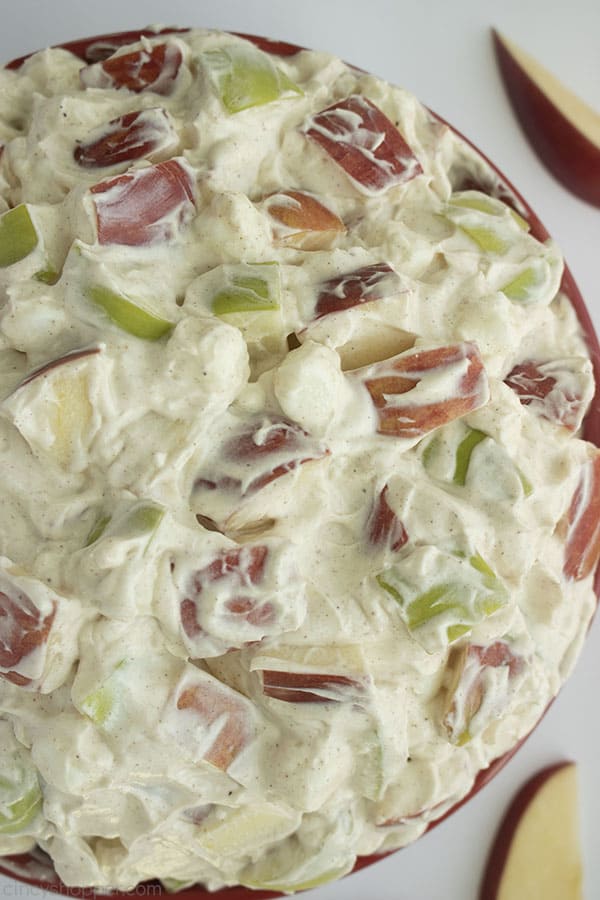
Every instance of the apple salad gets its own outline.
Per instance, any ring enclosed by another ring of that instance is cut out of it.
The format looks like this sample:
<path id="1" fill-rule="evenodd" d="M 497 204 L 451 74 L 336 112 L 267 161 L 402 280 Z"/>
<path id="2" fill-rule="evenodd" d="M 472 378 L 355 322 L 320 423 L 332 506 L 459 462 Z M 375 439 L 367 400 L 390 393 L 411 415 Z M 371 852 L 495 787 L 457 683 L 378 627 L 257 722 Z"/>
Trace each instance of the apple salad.
<path id="1" fill-rule="evenodd" d="M 595 606 L 592 579 L 600 548 L 600 454 L 579 435 L 595 387 L 590 359 L 575 313 L 560 288 L 563 264 L 556 245 L 533 238 L 526 211 L 468 145 L 406 92 L 323 53 L 204 30 L 155 32 L 132 41 L 97 41 L 81 55 L 62 48 L 38 52 L 14 70 L 0 70 L 0 490 L 0 853 L 9 856 L 41 848 L 65 885 L 126 889 L 156 877 L 171 891 L 201 882 L 211 890 L 234 884 L 293 893 L 348 873 L 359 855 L 383 853 L 412 841 L 470 792 L 477 774 L 529 733 L 573 667 Z"/>

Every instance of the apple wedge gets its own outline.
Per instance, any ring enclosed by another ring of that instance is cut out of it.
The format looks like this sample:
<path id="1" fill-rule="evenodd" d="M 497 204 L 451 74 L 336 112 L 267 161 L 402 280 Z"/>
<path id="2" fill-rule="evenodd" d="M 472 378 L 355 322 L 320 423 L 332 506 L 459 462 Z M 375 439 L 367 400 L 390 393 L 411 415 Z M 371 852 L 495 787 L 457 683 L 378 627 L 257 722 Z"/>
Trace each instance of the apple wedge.
<path id="1" fill-rule="evenodd" d="M 260 206 L 268 215 L 272 222 L 273 238 L 277 244 L 303 250 L 324 250 L 329 248 L 337 236 L 346 232 L 346 228 L 342 220 L 330 209 L 311 194 L 296 190 L 277 191 L 262 200 Z"/>
<path id="2" fill-rule="evenodd" d="M 181 51 L 175 43 L 166 42 L 155 45 L 148 49 L 144 48 L 127 53 L 115 53 L 102 61 L 92 64 L 80 70 L 80 80 L 83 88 L 124 89 L 137 93 L 148 91 L 163 95 L 170 95 L 175 88 L 176 81 L 183 58 Z"/>
<path id="3" fill-rule="evenodd" d="M 162 108 L 152 108 L 128 113 L 112 120 L 91 132 L 86 139 L 77 143 L 73 153 L 75 161 L 83 168 L 90 169 L 110 167 L 146 158 L 155 161 L 162 155 L 164 159 L 176 151 L 178 143 L 178 137 L 168 113 Z"/>
<path id="4" fill-rule="evenodd" d="M 480 888 L 479 900 L 583 900 L 583 870 L 579 837 L 577 770 L 573 762 L 560 762 L 541 771 L 525 784 L 509 806 L 491 849 Z"/>
<path id="5" fill-rule="evenodd" d="M 596 207 L 600 207 L 600 115 L 578 98 L 534 59 L 497 32 L 493 31 L 494 46 L 499 67 L 510 101 L 523 130 L 533 149 L 552 174 L 572 193 Z"/>
<path id="6" fill-rule="evenodd" d="M 573 496 L 566 518 L 566 539 L 563 571 L 567 579 L 582 580 L 593 572 L 600 556 L 600 451 L 596 450 L 595 455 L 583 467 L 579 483 Z"/>
<path id="7" fill-rule="evenodd" d="M 408 542 L 408 534 L 403 524 L 389 504 L 387 498 L 388 486 L 387 483 L 375 498 L 367 524 L 368 543 L 373 547 L 388 547 L 393 552 L 398 551 Z"/>
<path id="8" fill-rule="evenodd" d="M 591 364 L 587 359 L 577 357 L 567 359 L 543 361 L 527 360 L 514 366 L 503 382 L 518 395 L 520 402 L 542 417 L 573 432 L 579 429 L 593 396 L 594 386 Z"/>
<path id="9" fill-rule="evenodd" d="M 25 592 L 13 585 L 11 590 L 8 584 L 0 584 L 4 590 L 0 590 L 0 630 L 2 634 L 2 641 L 0 645 L 0 677 L 19 686 L 31 684 L 33 679 L 17 671 L 24 660 L 24 666 L 27 670 L 27 657 L 34 652 L 43 657 L 56 613 L 56 603 L 50 603 L 47 608 L 39 608 Z"/>
<path id="10" fill-rule="evenodd" d="M 354 271 L 335 276 L 321 284 L 315 310 L 315 319 L 326 315 L 343 311 L 399 292 L 403 289 L 400 277 L 387 261 L 363 267 Z"/>

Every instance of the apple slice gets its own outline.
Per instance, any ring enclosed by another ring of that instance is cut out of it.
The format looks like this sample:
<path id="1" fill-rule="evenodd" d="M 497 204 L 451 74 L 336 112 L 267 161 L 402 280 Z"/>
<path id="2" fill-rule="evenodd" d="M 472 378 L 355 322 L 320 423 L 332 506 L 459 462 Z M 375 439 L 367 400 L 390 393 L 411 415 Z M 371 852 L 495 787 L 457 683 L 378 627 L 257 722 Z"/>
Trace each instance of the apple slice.
<path id="1" fill-rule="evenodd" d="M 377 411 L 378 421 L 377 431 L 381 434 L 409 438 L 419 438 L 431 431 L 484 405 L 489 399 L 488 379 L 478 348 L 474 343 L 464 342 L 457 344 L 431 348 L 416 348 L 364 369 L 357 370 L 350 375 L 364 384 Z M 442 381 L 448 386 L 442 389 Z"/>
<path id="2" fill-rule="evenodd" d="M 146 158 L 154 161 L 161 156 L 169 156 L 174 152 L 178 144 L 178 137 L 168 113 L 162 108 L 152 108 L 128 113 L 112 120 L 96 129 L 83 141 L 78 142 L 73 154 L 76 161 L 81 167 L 89 169 L 109 167 Z"/>
<path id="3" fill-rule="evenodd" d="M 367 524 L 367 531 L 369 544 L 374 547 L 388 547 L 392 552 L 396 552 L 408 542 L 408 534 L 403 524 L 390 506 L 387 500 L 388 485 L 386 484 L 376 497 Z"/>
<path id="4" fill-rule="evenodd" d="M 365 692 L 365 684 L 359 679 L 335 673 L 278 671 L 263 669 L 262 674 L 263 695 L 282 701 L 293 703 L 326 703 L 348 701 L 356 702 L 358 696 Z"/>
<path id="5" fill-rule="evenodd" d="M 199 727 L 199 739 L 196 743 L 196 751 L 200 750 L 202 759 L 219 769 L 226 772 L 240 753 L 251 743 L 255 736 L 254 719 L 250 702 L 243 696 L 220 682 L 210 674 L 199 671 L 194 677 L 187 680 L 178 691 L 175 699 L 176 709 L 187 713 Z"/>
<path id="6" fill-rule="evenodd" d="M 28 256 L 37 247 L 39 240 L 37 232 L 26 205 L 21 204 L 16 207 L 7 211 L 0 216 L 0 268 L 6 268 L 18 262 Z"/>
<path id="7" fill-rule="evenodd" d="M 298 249 L 311 251 L 328 249 L 337 236 L 346 232 L 346 228 L 342 220 L 331 210 L 312 195 L 298 190 L 287 190 L 274 193 L 265 198 L 260 205 L 267 213 L 273 222 L 273 236 L 276 243 Z"/>
<path id="8" fill-rule="evenodd" d="M 573 431 L 577 431 L 581 425 L 593 395 L 593 378 L 591 364 L 585 358 L 572 358 L 545 361 L 527 360 L 514 366 L 504 381 L 518 396 L 522 405 L 529 406 L 531 410 L 549 421 Z"/>
<path id="9" fill-rule="evenodd" d="M 600 557 L 600 451 L 596 450 L 593 456 L 583 467 L 579 483 L 572 499 L 566 518 L 565 554 L 563 572 L 568 579 L 582 580 L 593 572 Z"/>
<path id="10" fill-rule="evenodd" d="M 562 762 L 541 770 L 523 786 L 508 808 L 490 851 L 479 893 L 479 900 L 532 900 L 537 897 L 546 900 L 583 900 L 583 870 L 579 834 L 577 771 L 575 763 Z"/>
<path id="11" fill-rule="evenodd" d="M 423 172 L 422 167 L 401 133 L 380 109 L 366 97 L 359 95 L 352 95 L 310 117 L 303 127 L 307 136 L 321 146 L 334 161 L 341 167 L 360 190 L 367 194 L 379 194 L 398 184 L 404 184 Z"/>
<path id="12" fill-rule="evenodd" d="M 283 71 L 275 65 L 269 55 L 249 43 L 240 43 L 205 52 L 202 55 L 224 107 L 231 114 L 239 113 L 246 109 L 267 104 L 285 97 L 289 97 L 303 93 L 301 89 L 291 81 Z"/>
<path id="13" fill-rule="evenodd" d="M 383 262 L 366 266 L 354 271 L 333 277 L 324 282 L 320 288 L 315 310 L 315 318 L 317 319 L 325 315 L 346 310 L 359 305 L 397 293 L 402 290 L 402 281 L 390 264 Z"/>
<path id="14" fill-rule="evenodd" d="M 15 585 L 10 585 L 7 579 L 1 578 L 0 586 L 0 677 L 17 685 L 22 686 L 32 684 L 33 678 L 17 671 L 23 661 L 27 671 L 27 656 L 46 647 L 56 613 L 56 603 L 50 603 L 39 608 L 26 593 Z"/>
<path id="15" fill-rule="evenodd" d="M 497 61 L 511 103 L 523 130 L 533 149 L 552 174 L 570 191 L 588 203 L 600 208 L 600 115 L 578 98 L 535 60 L 506 38 L 493 30 L 493 38 Z"/>
<path id="16" fill-rule="evenodd" d="M 126 89 L 136 93 L 148 91 L 163 95 L 169 95 L 175 90 L 177 76 L 183 61 L 181 50 L 174 42 L 165 42 L 126 53 L 116 53 L 101 61 L 92 64 L 80 70 L 80 81 L 84 88 Z"/>
<path id="17" fill-rule="evenodd" d="M 145 340 L 156 341 L 172 331 L 174 324 L 137 304 L 123 296 L 101 285 L 90 286 L 86 292 L 87 296 L 92 303 L 101 308 L 112 322 L 128 333 Z"/>
<path id="18" fill-rule="evenodd" d="M 277 263 L 267 263 L 244 266 L 241 272 L 224 273 L 230 274 L 230 283 L 215 294 L 212 299 L 212 310 L 216 316 L 224 316 L 261 311 L 271 311 L 280 309 L 279 294 L 279 268 Z M 262 267 L 266 265 L 271 265 L 275 274 L 265 271 Z"/>
<path id="19" fill-rule="evenodd" d="M 216 865 L 222 865 L 224 859 L 232 858 L 237 859 L 256 856 L 262 848 L 275 842 L 282 840 L 298 828 L 301 818 L 300 813 L 271 803 L 254 801 L 243 807 L 209 816 L 203 820 L 194 834 L 194 838 L 205 857 Z"/>
<path id="20" fill-rule="evenodd" d="M 194 173 L 183 159 L 174 158 L 148 167 L 134 170 L 97 184 L 90 189 L 96 213 L 98 240 L 100 244 L 119 244 L 131 246 L 139 246 L 172 240 L 180 226 L 188 222 L 195 214 L 196 190 Z"/>

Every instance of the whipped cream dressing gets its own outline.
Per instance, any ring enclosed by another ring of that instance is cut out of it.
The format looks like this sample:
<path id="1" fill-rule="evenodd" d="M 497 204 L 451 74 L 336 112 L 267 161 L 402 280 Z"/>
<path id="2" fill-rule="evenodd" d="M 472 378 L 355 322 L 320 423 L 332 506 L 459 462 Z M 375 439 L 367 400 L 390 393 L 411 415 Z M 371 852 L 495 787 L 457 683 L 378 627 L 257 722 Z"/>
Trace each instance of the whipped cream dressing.
<path id="1" fill-rule="evenodd" d="M 66 885 L 128 889 L 157 877 L 172 891 L 199 881 L 212 890 L 232 883 L 294 892 L 348 873 L 358 855 L 388 851 L 411 841 L 469 792 L 477 773 L 529 733 L 574 666 L 595 606 L 593 512 L 600 490 L 598 450 L 577 435 L 595 388 L 588 353 L 574 311 L 560 289 L 563 262 L 556 245 L 532 238 L 520 204 L 506 192 L 489 195 L 490 172 L 480 158 L 406 92 L 317 51 L 278 56 L 232 35 L 200 30 L 142 39 L 89 66 L 65 49 L 37 52 L 16 72 L 0 69 L 0 483 L 0 852 L 6 856 L 41 847 Z"/>

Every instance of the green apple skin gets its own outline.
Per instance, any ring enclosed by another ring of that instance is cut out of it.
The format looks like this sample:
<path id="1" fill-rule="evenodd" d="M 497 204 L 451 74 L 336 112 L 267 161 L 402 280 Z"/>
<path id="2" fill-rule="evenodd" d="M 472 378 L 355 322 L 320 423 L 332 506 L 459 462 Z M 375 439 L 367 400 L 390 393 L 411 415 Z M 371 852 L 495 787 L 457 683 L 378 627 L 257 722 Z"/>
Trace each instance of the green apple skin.
<path id="1" fill-rule="evenodd" d="M 39 240 L 38 235 L 26 205 L 21 204 L 0 216 L 0 268 L 6 268 L 24 259 L 37 247 Z"/>
<path id="2" fill-rule="evenodd" d="M 93 286 L 88 289 L 87 296 L 93 303 L 102 309 L 114 323 L 128 333 L 145 340 L 156 341 L 170 332 L 173 328 L 174 324 L 142 308 L 123 296 L 103 286 Z"/>

